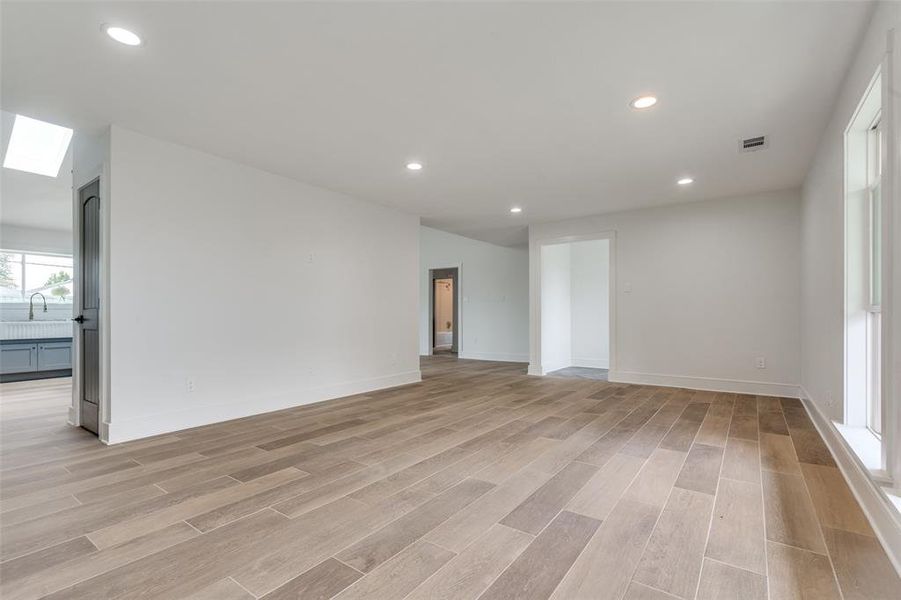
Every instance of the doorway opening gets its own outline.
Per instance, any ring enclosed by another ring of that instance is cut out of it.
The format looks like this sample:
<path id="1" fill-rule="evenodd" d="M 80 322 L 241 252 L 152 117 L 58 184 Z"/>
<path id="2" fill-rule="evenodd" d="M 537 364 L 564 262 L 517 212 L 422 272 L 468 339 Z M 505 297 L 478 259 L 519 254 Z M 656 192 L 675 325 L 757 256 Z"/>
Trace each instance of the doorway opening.
<path id="1" fill-rule="evenodd" d="M 612 239 L 604 237 L 596 239 L 579 239 L 571 241 L 548 240 L 538 246 L 539 277 L 537 345 L 529 373 L 557 377 L 607 380 L 612 361 L 612 290 Z"/>
<path id="2" fill-rule="evenodd" d="M 441 354 L 457 355 L 458 351 L 459 321 L 458 298 L 458 268 L 434 269 L 430 270 L 430 351 L 432 355 Z"/>
<path id="3" fill-rule="evenodd" d="M 0 160 L 0 187 L 3 191 L 3 210 L 0 216 L 0 371 L 0 394 L 21 407 L 22 420 L 55 418 L 71 421 L 74 368 L 74 331 L 72 319 L 76 300 L 77 247 L 75 242 L 73 200 L 76 131 L 64 123 L 54 123 L 0 109 Z"/>

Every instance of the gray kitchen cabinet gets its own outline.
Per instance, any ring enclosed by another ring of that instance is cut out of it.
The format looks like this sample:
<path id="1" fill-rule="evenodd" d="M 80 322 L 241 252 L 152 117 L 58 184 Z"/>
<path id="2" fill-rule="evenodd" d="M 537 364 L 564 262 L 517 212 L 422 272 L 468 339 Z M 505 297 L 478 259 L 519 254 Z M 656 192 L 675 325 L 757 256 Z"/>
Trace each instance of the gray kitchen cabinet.
<path id="1" fill-rule="evenodd" d="M 0 340 L 0 382 L 70 376 L 72 367 L 72 338 L 47 338 L 45 339 Z"/>
<path id="2" fill-rule="evenodd" d="M 0 346 L 0 374 L 27 372 L 37 371 L 37 359 L 38 347 L 36 343 L 28 342 L 23 343 L 11 343 Z"/>
<path id="3" fill-rule="evenodd" d="M 70 339 L 69 341 L 39 343 L 37 353 L 37 371 L 48 371 L 72 368 L 72 344 Z"/>

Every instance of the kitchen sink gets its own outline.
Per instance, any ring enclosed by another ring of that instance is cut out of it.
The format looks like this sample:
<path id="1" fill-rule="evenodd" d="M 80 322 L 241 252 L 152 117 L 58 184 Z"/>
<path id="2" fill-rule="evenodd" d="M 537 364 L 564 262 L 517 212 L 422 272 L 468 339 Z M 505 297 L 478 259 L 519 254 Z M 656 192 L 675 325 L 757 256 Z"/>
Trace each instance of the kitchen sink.
<path id="1" fill-rule="evenodd" d="M 53 338 L 71 338 L 73 334 L 73 323 L 68 320 L 36 320 L 32 321 L 8 321 L 0 322 L 0 339 L 7 340 Z"/>

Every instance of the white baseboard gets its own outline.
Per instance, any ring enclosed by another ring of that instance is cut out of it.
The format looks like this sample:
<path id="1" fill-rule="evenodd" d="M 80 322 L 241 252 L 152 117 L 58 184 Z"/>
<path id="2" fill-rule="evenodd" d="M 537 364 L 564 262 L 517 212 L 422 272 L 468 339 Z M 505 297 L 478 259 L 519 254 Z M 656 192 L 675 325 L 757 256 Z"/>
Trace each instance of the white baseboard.
<path id="1" fill-rule="evenodd" d="M 464 359 L 490 361 L 505 362 L 527 363 L 530 360 L 528 354 L 498 353 L 464 352 L 466 353 L 460 353 L 459 358 Z"/>
<path id="2" fill-rule="evenodd" d="M 422 373 L 417 370 L 407 372 L 297 391 L 289 394 L 281 394 L 277 397 L 254 399 L 252 403 L 244 401 L 225 404 L 203 406 L 177 411 L 147 415 L 135 419 L 121 420 L 101 424 L 101 439 L 109 444 L 114 444 L 182 430 L 285 409 L 372 391 L 420 382 Z"/>
<path id="3" fill-rule="evenodd" d="M 609 359 L 578 358 L 574 358 L 571 365 L 575 367 L 609 369 Z"/>
<path id="4" fill-rule="evenodd" d="M 700 390 L 783 397 L 799 398 L 801 393 L 799 385 L 793 384 L 723 379 L 691 376 L 687 376 L 641 373 L 617 370 L 611 370 L 608 375 L 609 382 L 683 388 Z"/>
<path id="5" fill-rule="evenodd" d="M 544 376 L 545 372 L 541 368 L 540 366 L 534 365 L 531 363 L 529 363 L 527 374 L 533 376 Z"/>
<path id="6" fill-rule="evenodd" d="M 110 432 L 110 428 L 109 423 L 101 422 L 99 425 L 98 439 L 103 443 L 109 445 L 113 443 L 109 441 Z M 127 439 L 122 441 L 128 441 Z"/>
<path id="7" fill-rule="evenodd" d="M 838 467 L 866 516 L 872 528 L 897 572 L 901 577 L 901 517 L 897 510 L 881 489 L 871 478 L 867 470 L 859 460 L 831 421 L 822 413 L 805 388 L 801 386 L 803 404 L 812 421 L 835 459 Z"/>

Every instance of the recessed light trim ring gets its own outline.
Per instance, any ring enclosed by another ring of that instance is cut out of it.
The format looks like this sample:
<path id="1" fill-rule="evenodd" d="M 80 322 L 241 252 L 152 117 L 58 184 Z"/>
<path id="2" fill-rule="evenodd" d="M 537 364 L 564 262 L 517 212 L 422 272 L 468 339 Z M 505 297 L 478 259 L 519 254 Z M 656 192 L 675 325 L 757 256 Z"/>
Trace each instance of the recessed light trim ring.
<path id="1" fill-rule="evenodd" d="M 124 45 L 131 46 L 140 46 L 144 44 L 143 39 L 135 33 L 125 28 L 109 24 L 103 24 L 101 28 L 110 38 Z"/>
<path id="2" fill-rule="evenodd" d="M 651 95 L 644 95 L 637 97 L 630 102 L 630 106 L 634 109 L 638 110 L 642 110 L 650 108 L 657 104 L 658 100 L 655 96 Z"/>

